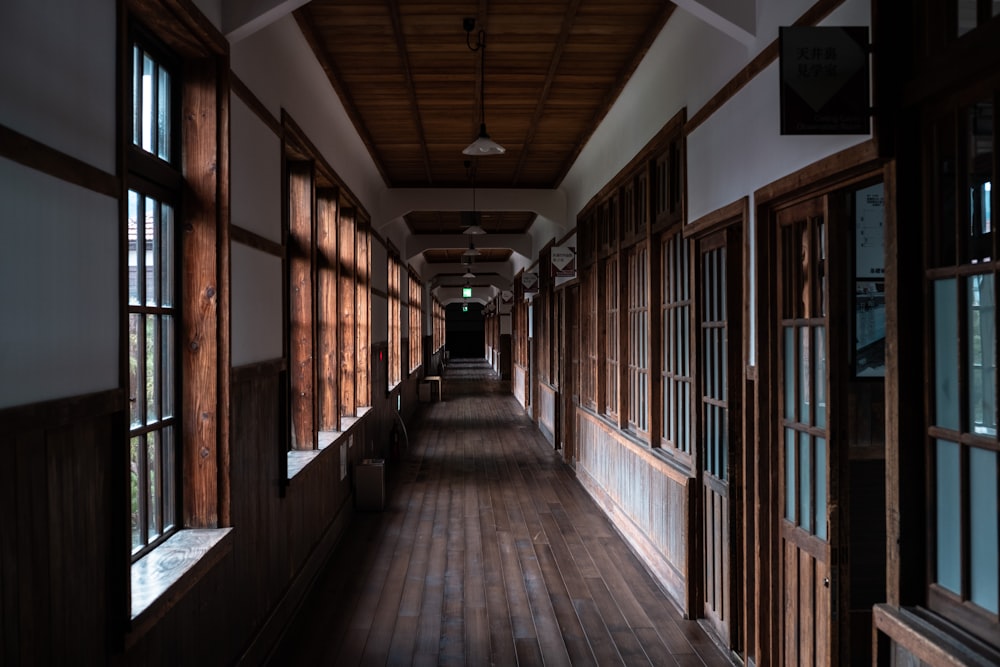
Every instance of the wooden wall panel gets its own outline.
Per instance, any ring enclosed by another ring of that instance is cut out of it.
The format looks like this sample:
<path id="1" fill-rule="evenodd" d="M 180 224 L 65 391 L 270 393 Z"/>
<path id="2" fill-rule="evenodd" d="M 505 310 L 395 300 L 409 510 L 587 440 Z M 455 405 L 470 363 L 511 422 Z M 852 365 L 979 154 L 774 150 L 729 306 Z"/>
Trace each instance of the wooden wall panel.
<path id="1" fill-rule="evenodd" d="M 527 372 L 524 367 L 515 364 L 513 368 L 512 391 L 515 397 L 524 409 L 528 407 L 527 385 L 528 386 Z"/>
<path id="2" fill-rule="evenodd" d="M 557 392 L 550 385 L 543 383 L 538 383 L 538 422 L 543 433 L 551 444 L 555 442 L 557 417 L 556 412 Z"/>
<path id="3" fill-rule="evenodd" d="M 636 550 L 669 593 L 682 608 L 687 608 L 688 574 L 688 536 L 693 527 L 688 526 L 694 485 L 692 479 L 672 468 L 650 450 L 632 442 L 590 412 L 577 409 L 576 418 L 578 456 L 576 468 L 578 478 Z"/>
<path id="4" fill-rule="evenodd" d="M 109 483 L 109 466 L 116 441 L 113 436 L 115 424 L 123 423 L 124 399 L 122 392 L 111 391 L 0 411 L 0 455 L 4 460 L 0 474 L 0 514 L 3 518 L 0 541 L 0 664 L 103 664 L 108 660 L 109 591 L 116 590 L 109 573 L 112 545 L 123 541 L 114 541 L 108 519 L 113 514 L 112 487 Z"/>

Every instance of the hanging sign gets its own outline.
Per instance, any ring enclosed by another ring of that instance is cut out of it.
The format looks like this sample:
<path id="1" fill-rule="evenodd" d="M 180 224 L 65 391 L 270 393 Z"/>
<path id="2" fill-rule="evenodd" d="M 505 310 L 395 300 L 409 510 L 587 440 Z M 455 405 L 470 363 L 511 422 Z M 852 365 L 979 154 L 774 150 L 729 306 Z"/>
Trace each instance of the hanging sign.
<path id="1" fill-rule="evenodd" d="M 815 135 L 870 134 L 869 60 L 868 27 L 791 26 L 780 28 L 779 38 L 781 135 Z"/>
<path id="2" fill-rule="evenodd" d="M 503 303 L 510 303 L 513 298 L 513 292 L 509 290 L 503 290 L 500 294 Z"/>
<path id="3" fill-rule="evenodd" d="M 522 274 L 522 286 L 523 284 L 525 294 L 532 294 L 538 292 L 538 277 L 537 273 L 529 273 L 527 272 Z"/>
<path id="4" fill-rule="evenodd" d="M 576 273 L 575 261 L 576 257 L 575 247 L 566 245 L 567 246 L 554 246 L 551 251 L 552 275 L 560 277 L 575 277 Z"/>

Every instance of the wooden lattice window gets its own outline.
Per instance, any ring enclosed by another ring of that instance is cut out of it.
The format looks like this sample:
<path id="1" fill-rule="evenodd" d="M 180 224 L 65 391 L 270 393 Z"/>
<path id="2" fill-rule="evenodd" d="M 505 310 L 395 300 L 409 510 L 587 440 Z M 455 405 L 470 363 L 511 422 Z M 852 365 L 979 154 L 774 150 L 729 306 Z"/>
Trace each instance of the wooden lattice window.
<path id="1" fill-rule="evenodd" d="M 628 423 L 630 428 L 642 434 L 648 433 L 649 427 L 649 269 L 648 245 L 643 242 L 631 248 L 627 254 L 628 324 Z"/>
<path id="2" fill-rule="evenodd" d="M 678 231 L 662 234 L 660 245 L 661 287 L 662 357 L 662 446 L 685 456 L 692 456 L 692 375 L 691 352 L 692 301 L 690 278 L 690 244 Z"/>
<path id="3" fill-rule="evenodd" d="M 395 256 L 390 254 L 388 259 L 387 292 L 388 357 L 388 386 L 390 390 L 402 382 L 402 371 L 401 298 L 400 294 L 401 270 L 400 262 Z"/>
<path id="4" fill-rule="evenodd" d="M 605 391 L 603 398 L 604 414 L 617 421 L 620 405 L 620 368 L 619 364 L 620 344 L 619 287 L 618 256 L 611 256 L 603 262 L 603 291 L 602 296 L 605 335 L 603 350 L 605 359 L 603 366 Z"/>

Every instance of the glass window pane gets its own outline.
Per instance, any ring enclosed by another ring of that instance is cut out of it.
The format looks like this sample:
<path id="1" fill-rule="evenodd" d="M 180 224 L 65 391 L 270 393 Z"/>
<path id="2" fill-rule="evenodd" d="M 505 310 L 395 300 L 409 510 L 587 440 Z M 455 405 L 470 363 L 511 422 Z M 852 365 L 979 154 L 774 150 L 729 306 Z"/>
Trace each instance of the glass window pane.
<path id="1" fill-rule="evenodd" d="M 160 304 L 164 307 L 172 307 L 174 303 L 174 282 L 175 278 L 174 243 L 174 212 L 172 207 L 166 204 L 161 204 L 160 209 L 159 232 L 160 244 Z"/>
<path id="2" fill-rule="evenodd" d="M 964 143 L 968 147 L 963 172 L 960 176 L 960 182 L 964 184 L 966 193 L 966 209 L 968 216 L 966 231 L 966 256 L 970 262 L 987 261 L 994 256 L 992 226 L 987 205 L 989 194 L 986 184 L 991 182 L 993 174 L 993 138 L 994 108 L 991 101 L 982 101 L 971 105 L 964 110 Z"/>
<path id="3" fill-rule="evenodd" d="M 142 215 L 140 207 L 140 197 L 136 192 L 129 190 L 128 195 L 128 224 L 127 232 L 129 277 L 128 302 L 133 305 L 141 303 L 140 298 L 140 283 L 138 279 L 138 274 L 141 269 L 142 258 L 139 249 L 144 243 L 144 226 L 139 222 Z"/>
<path id="4" fill-rule="evenodd" d="M 957 36 L 961 36 L 969 32 L 977 27 L 977 8 L 978 0 L 956 0 L 957 26 Z"/>
<path id="5" fill-rule="evenodd" d="M 815 425 L 822 428 L 826 426 L 826 364 L 825 327 L 815 327 L 814 332 L 814 351 L 816 363 L 814 393 L 816 398 L 815 415 Z"/>
<path id="6" fill-rule="evenodd" d="M 795 420 L 795 398 L 796 394 L 795 387 L 795 362 L 796 358 L 795 349 L 795 332 L 793 327 L 786 327 L 784 331 L 784 399 L 785 419 Z"/>
<path id="7" fill-rule="evenodd" d="M 158 495 L 159 475 L 158 465 L 159 461 L 158 452 L 158 433 L 154 431 L 146 435 L 147 490 L 147 539 L 150 541 L 156 538 L 161 532 L 158 513 L 159 503 Z"/>
<path id="8" fill-rule="evenodd" d="M 785 518 L 794 523 L 796 521 L 795 516 L 797 499 L 795 479 L 796 463 L 796 432 L 792 429 L 786 427 L 785 434 Z"/>
<path id="9" fill-rule="evenodd" d="M 812 347 L 810 343 L 810 329 L 806 327 L 799 327 L 800 347 L 799 351 L 800 357 L 800 364 L 799 368 L 800 374 L 798 390 L 799 406 L 798 421 L 805 424 L 812 424 L 812 417 L 810 409 L 812 384 L 811 371 L 813 356 Z"/>
<path id="10" fill-rule="evenodd" d="M 143 497 L 140 488 L 141 483 L 140 472 L 144 465 L 143 456 L 145 450 L 141 436 L 130 438 L 130 473 L 131 495 L 131 518 L 132 550 L 134 551 L 145 544 L 142 534 L 141 510 L 140 503 Z"/>
<path id="11" fill-rule="evenodd" d="M 146 315 L 146 347 L 145 370 L 146 376 L 145 381 L 146 408 L 147 412 L 146 419 L 147 424 L 157 421 L 159 417 L 160 371 L 159 326 L 158 317 L 154 315 Z"/>
<path id="12" fill-rule="evenodd" d="M 161 417 L 165 419 L 175 416 L 175 395 L 176 389 L 175 376 L 176 370 L 175 365 L 174 318 L 168 314 L 159 318 L 161 342 L 160 351 L 160 401 Z"/>
<path id="13" fill-rule="evenodd" d="M 815 469 L 816 473 L 815 484 L 816 491 L 815 496 L 815 518 L 814 522 L 816 527 L 815 534 L 823 540 L 827 540 L 827 486 L 826 481 L 827 463 L 826 440 L 822 438 L 815 438 Z"/>
<path id="14" fill-rule="evenodd" d="M 936 516 L 937 558 L 936 579 L 940 585 L 956 593 L 961 593 L 961 554 L 960 463 L 959 446 L 955 443 L 936 440 L 936 469 L 935 473 L 936 485 Z"/>
<path id="15" fill-rule="evenodd" d="M 995 357 L 996 343 L 995 325 L 994 278 L 992 274 L 968 277 L 968 312 L 969 388 L 969 418 L 972 431 L 979 434 L 996 435 L 996 361 Z"/>
<path id="16" fill-rule="evenodd" d="M 176 456 L 175 431 L 173 427 L 165 427 L 161 433 L 161 442 L 162 450 L 161 455 L 163 470 L 163 516 L 164 530 L 168 530 L 177 525 L 176 506 L 177 495 L 175 473 L 177 460 Z"/>
<path id="17" fill-rule="evenodd" d="M 800 486 L 799 495 L 799 525 L 808 532 L 813 532 L 812 491 L 813 469 L 811 451 L 811 436 L 807 433 L 799 433 L 799 482 Z"/>
<path id="18" fill-rule="evenodd" d="M 169 162 L 171 158 L 170 144 L 171 130 L 170 103 L 170 77 L 168 72 L 161 67 L 157 69 L 159 75 L 158 88 L 157 119 L 158 134 L 157 143 L 157 155 L 162 159 Z"/>
<path id="19" fill-rule="evenodd" d="M 128 333 L 129 339 L 129 381 L 130 425 L 134 428 L 143 425 L 143 408 L 145 404 L 145 367 L 143 351 L 143 347 L 139 342 L 145 338 L 142 316 L 135 314 L 129 314 L 129 327 Z"/>
<path id="20" fill-rule="evenodd" d="M 153 152 L 153 126 L 156 107 L 154 101 L 155 71 L 156 67 L 155 63 L 147 54 L 143 54 L 143 60 L 141 114 L 141 148 L 149 152 Z"/>
<path id="21" fill-rule="evenodd" d="M 158 256 L 160 240 L 159 229 L 159 206 L 153 198 L 145 198 L 145 222 L 144 226 L 145 234 L 143 247 L 145 286 L 145 304 L 153 306 L 158 305 L 157 276 L 159 260 Z"/>
<path id="22" fill-rule="evenodd" d="M 132 96 L 132 140 L 134 145 L 141 145 L 142 109 L 142 87 L 143 83 L 142 72 L 142 56 L 140 48 L 136 45 L 133 49 Z"/>
<path id="23" fill-rule="evenodd" d="M 970 597 L 973 602 L 995 614 L 998 612 L 998 564 L 997 457 L 995 452 L 971 447 L 969 451 L 970 515 L 969 535 L 970 539 Z"/>
<path id="24" fill-rule="evenodd" d="M 935 389 L 935 423 L 940 427 L 959 430 L 959 370 L 957 342 L 958 338 L 958 309 L 955 279 L 943 279 L 934 283 Z"/>

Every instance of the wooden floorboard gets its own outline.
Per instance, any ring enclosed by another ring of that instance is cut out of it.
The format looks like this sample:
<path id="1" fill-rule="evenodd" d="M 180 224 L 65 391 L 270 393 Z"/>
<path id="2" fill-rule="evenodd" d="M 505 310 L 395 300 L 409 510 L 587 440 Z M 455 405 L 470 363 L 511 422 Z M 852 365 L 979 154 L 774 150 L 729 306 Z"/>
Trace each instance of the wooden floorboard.
<path id="1" fill-rule="evenodd" d="M 272 665 L 733 665 L 696 621 L 683 620 L 679 612 L 511 395 L 483 361 L 454 360 L 443 370 L 443 401 L 423 404 L 400 461 L 389 464 L 388 503 L 384 511 L 358 514 L 270 658 Z"/>

